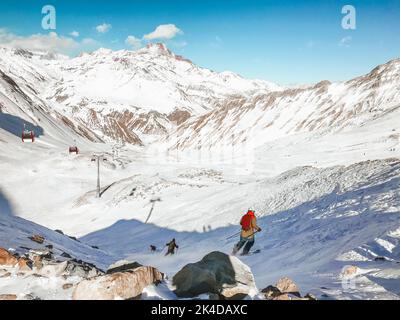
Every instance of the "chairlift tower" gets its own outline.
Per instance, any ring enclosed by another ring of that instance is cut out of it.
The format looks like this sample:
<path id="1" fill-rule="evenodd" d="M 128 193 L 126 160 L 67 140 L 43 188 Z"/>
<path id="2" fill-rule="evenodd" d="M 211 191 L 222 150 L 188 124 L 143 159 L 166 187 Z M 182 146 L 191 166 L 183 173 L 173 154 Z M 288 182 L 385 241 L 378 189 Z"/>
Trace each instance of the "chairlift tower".
<path id="1" fill-rule="evenodd" d="M 98 155 L 94 154 L 92 157 L 91 161 L 94 162 L 96 161 L 97 163 L 97 188 L 96 197 L 99 198 L 101 197 L 100 186 L 100 160 L 105 161 L 107 161 L 103 154 Z"/>

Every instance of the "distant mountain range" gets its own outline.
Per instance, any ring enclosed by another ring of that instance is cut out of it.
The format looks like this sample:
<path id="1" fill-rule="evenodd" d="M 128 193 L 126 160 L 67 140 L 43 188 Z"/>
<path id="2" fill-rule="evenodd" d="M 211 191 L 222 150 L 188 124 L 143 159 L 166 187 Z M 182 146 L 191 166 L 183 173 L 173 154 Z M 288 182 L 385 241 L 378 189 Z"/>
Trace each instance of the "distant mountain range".
<path id="1" fill-rule="evenodd" d="M 95 142 L 122 141 L 138 145 L 145 145 L 147 141 L 162 140 L 167 136 L 170 147 L 191 148 L 199 145 L 211 147 L 222 144 L 237 144 L 253 138 L 258 144 L 287 135 L 307 131 L 323 132 L 341 130 L 349 126 L 360 125 L 388 113 L 398 111 L 400 98 L 400 60 L 394 60 L 378 67 L 366 75 L 346 82 L 334 83 L 324 81 L 314 85 L 286 88 L 266 81 L 245 79 L 232 72 L 217 72 L 197 66 L 189 60 L 173 53 L 164 44 L 151 44 L 137 51 L 101 49 L 72 58 L 50 53 L 31 52 L 26 50 L 0 48 L 0 104 L 2 113 L 16 116 L 21 121 L 3 123 L 1 127 L 12 126 L 8 131 L 18 131 L 17 127 L 24 121 L 43 128 L 43 133 L 61 138 L 67 135 L 72 139 L 77 135 Z"/>

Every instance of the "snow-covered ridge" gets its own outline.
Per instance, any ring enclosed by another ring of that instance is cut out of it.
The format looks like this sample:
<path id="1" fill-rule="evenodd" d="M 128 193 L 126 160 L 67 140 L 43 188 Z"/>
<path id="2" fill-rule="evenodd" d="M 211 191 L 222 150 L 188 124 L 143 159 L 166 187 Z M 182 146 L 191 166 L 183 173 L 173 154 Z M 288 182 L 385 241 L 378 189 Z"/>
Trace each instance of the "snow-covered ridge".
<path id="1" fill-rule="evenodd" d="M 342 83 L 331 83 L 327 80 L 314 85 L 285 88 L 261 80 L 247 80 L 232 72 L 217 72 L 196 66 L 193 62 L 175 54 L 162 44 L 152 44 L 137 51 L 101 49 L 70 59 L 65 56 L 1 48 L 3 54 L 0 63 L 3 74 L 19 85 L 21 92 L 14 93 L 5 88 L 2 92 L 10 99 L 17 102 L 16 94 L 30 97 L 28 102 L 38 100 L 41 106 L 74 131 L 86 138 L 99 141 L 123 140 L 132 144 L 143 145 L 154 140 L 154 136 L 168 137 L 168 147 L 185 149 L 198 146 L 209 147 L 223 145 L 235 145 L 254 140 L 259 144 L 289 135 L 311 131 L 322 134 L 364 124 L 388 113 L 397 112 L 400 105 L 400 93 L 399 60 L 394 60 L 378 67 L 366 75 Z"/>
<path id="2" fill-rule="evenodd" d="M 267 90 L 271 89 L 278 90 L 278 86 L 261 81 L 246 80 L 235 74 L 227 73 L 218 73 L 197 66 L 188 60 L 174 54 L 162 44 L 154 44 L 137 51 L 130 51 L 126 50 L 114 51 L 107 49 L 101 49 L 61 63 L 52 61 L 48 65 L 60 71 L 62 79 L 45 93 L 51 100 L 62 101 L 62 105 L 71 108 L 84 104 L 89 105 L 98 112 L 122 111 L 126 110 L 131 111 L 136 107 L 143 112 L 156 111 L 167 115 L 175 110 L 185 110 L 194 115 L 199 115 L 212 108 L 215 101 L 220 100 L 232 94 L 252 92 L 262 89 Z"/>
<path id="3" fill-rule="evenodd" d="M 102 48 L 90 53 L 84 53 L 72 59 L 63 56 L 49 53 L 31 52 L 26 50 L 1 48 L 2 56 L 0 63 L 0 69 L 17 83 L 24 83 L 26 88 L 51 109 L 97 133 L 105 140 L 124 140 L 130 143 L 141 145 L 147 134 L 164 134 L 189 117 L 200 115 L 213 109 L 215 103 L 235 94 L 247 95 L 260 90 L 265 92 L 281 90 L 279 86 L 265 81 L 245 79 L 231 72 L 218 73 L 211 70 L 199 67 L 189 60 L 173 53 L 164 44 L 150 44 L 145 48 L 135 51 L 122 50 L 116 51 Z M 185 114 L 184 118 L 175 119 L 176 114 Z"/>
<path id="4" fill-rule="evenodd" d="M 215 108 L 208 113 L 183 123 L 169 138 L 169 144 L 173 149 L 178 146 L 182 149 L 196 147 L 200 144 L 204 147 L 213 147 L 223 145 L 236 145 L 250 141 L 259 145 L 288 135 L 307 132 L 313 132 L 317 135 L 329 132 L 337 132 L 348 128 L 360 126 L 391 113 L 395 117 L 399 117 L 400 100 L 400 60 L 396 59 L 380 66 L 364 76 L 340 83 L 332 83 L 324 81 L 314 85 L 296 88 L 292 87 L 280 91 L 263 93 L 257 92 L 250 96 L 241 95 L 229 98 L 216 104 Z"/>

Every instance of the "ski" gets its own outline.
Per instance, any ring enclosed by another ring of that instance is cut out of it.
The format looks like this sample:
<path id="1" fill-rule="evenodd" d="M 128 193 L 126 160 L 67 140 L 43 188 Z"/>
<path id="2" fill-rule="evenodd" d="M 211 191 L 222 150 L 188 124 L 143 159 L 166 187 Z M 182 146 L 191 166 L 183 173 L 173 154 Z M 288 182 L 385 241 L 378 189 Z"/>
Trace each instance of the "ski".
<path id="1" fill-rule="evenodd" d="M 260 253 L 262 251 L 259 249 L 251 251 L 249 253 L 245 254 L 241 253 L 243 254 L 240 254 L 240 256 L 249 256 L 251 255 Z"/>

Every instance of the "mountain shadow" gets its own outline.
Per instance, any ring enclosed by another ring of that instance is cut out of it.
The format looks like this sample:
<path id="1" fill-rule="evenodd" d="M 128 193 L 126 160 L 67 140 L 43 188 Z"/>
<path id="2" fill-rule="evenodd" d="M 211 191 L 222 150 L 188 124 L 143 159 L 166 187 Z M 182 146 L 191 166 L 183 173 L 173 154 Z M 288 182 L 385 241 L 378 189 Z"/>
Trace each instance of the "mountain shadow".
<path id="1" fill-rule="evenodd" d="M 26 130 L 33 130 L 35 134 L 35 137 L 39 137 L 43 135 L 45 133 L 44 132 L 43 128 L 32 123 L 17 116 L 5 113 L 0 113 L 0 129 L 2 129 L 20 138 L 25 126 Z"/>

